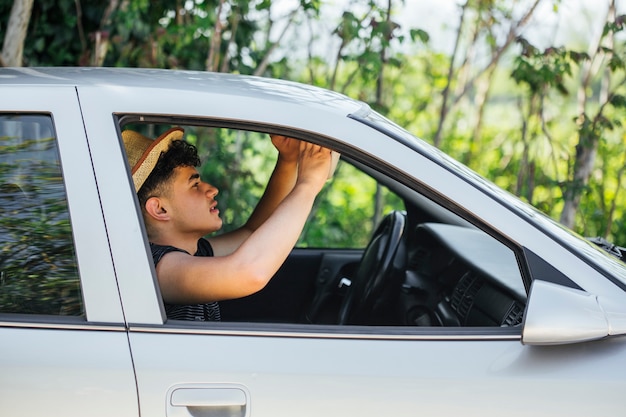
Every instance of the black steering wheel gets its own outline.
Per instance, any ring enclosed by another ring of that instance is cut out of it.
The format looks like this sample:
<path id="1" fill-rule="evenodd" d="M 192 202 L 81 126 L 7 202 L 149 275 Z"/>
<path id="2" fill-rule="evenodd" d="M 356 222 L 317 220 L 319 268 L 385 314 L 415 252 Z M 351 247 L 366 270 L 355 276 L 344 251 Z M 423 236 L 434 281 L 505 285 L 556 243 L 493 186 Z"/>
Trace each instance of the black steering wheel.
<path id="1" fill-rule="evenodd" d="M 339 311 L 338 324 L 371 324 L 370 319 L 376 305 L 383 293 L 394 268 L 394 259 L 403 240 L 403 233 L 405 228 L 406 216 L 404 212 L 398 211 L 392 211 L 383 218 L 365 249 L 356 272 L 347 290 Z"/>

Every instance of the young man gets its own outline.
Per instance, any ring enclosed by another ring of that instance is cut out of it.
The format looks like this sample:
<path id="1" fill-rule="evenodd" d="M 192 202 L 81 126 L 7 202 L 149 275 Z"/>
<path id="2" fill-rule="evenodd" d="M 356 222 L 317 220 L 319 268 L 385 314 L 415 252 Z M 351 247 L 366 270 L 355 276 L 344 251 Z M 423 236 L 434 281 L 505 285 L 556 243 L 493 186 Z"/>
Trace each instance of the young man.
<path id="1" fill-rule="evenodd" d="M 215 198 L 219 191 L 213 186 L 202 181 L 196 168 L 200 163 L 195 147 L 182 140 L 184 130 L 174 127 L 154 140 L 129 130 L 122 133 L 135 188 L 138 196 L 155 264 L 158 279 L 168 318 L 188 320 L 220 320 L 218 301 L 242 297 L 255 293 L 266 285 L 282 264 L 297 241 L 317 195 L 327 179 L 331 163 L 331 150 L 316 145 L 281 136 L 270 136 L 279 153 L 277 163 L 262 197 L 246 224 L 235 231 L 206 239 L 203 237 L 220 229 L 222 224 Z"/>

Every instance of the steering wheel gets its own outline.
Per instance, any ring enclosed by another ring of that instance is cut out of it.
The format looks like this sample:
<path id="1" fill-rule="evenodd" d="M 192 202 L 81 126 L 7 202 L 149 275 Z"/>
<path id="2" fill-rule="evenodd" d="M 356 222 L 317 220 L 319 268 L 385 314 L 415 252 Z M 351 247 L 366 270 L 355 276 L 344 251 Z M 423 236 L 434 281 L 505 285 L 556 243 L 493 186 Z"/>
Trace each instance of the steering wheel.
<path id="1" fill-rule="evenodd" d="M 406 219 L 405 213 L 398 211 L 393 211 L 384 217 L 374 233 L 363 254 L 356 272 L 347 290 L 339 311 L 338 324 L 366 324 L 372 314 L 376 304 L 383 293 L 394 268 L 394 259 L 402 242 Z"/>

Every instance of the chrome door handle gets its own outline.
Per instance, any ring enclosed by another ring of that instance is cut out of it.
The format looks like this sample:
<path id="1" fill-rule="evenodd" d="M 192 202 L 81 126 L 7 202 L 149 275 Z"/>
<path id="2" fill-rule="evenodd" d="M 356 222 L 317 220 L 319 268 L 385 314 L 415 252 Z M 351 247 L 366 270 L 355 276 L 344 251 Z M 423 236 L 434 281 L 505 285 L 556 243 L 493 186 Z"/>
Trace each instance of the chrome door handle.
<path id="1" fill-rule="evenodd" d="M 249 417 L 249 394 L 246 388 L 240 385 L 220 384 L 184 384 L 171 387 L 167 395 L 167 406 L 166 415 L 169 417 L 196 417 L 200 416 L 213 417 Z"/>

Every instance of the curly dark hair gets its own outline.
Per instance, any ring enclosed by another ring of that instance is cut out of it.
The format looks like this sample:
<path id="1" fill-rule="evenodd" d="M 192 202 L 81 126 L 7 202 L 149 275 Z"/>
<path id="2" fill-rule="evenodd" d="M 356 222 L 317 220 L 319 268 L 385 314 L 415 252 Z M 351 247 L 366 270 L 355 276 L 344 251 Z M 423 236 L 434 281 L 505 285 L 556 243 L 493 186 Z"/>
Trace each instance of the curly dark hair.
<path id="1" fill-rule="evenodd" d="M 188 166 L 193 167 L 199 166 L 201 161 L 198 155 L 197 148 L 193 145 L 183 140 L 175 140 L 170 145 L 167 151 L 161 154 L 155 167 L 137 193 L 141 207 L 144 207 L 146 202 L 150 197 L 157 196 L 162 194 L 167 183 L 172 177 L 175 168 Z"/>

